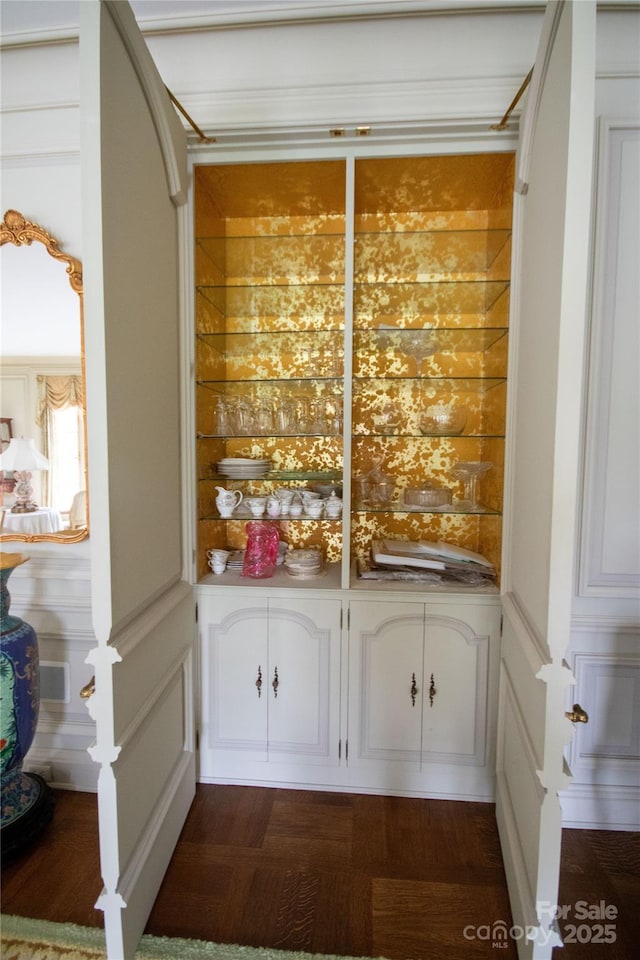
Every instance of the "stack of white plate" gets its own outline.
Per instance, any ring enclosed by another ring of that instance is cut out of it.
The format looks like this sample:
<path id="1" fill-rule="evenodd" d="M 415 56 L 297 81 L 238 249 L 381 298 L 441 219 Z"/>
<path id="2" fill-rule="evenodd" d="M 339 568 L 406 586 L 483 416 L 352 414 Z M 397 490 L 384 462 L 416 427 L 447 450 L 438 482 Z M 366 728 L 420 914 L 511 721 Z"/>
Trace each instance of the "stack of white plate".
<path id="1" fill-rule="evenodd" d="M 227 562 L 227 569 L 232 570 L 241 571 L 243 566 L 245 550 L 235 550 L 230 553 Z"/>
<path id="2" fill-rule="evenodd" d="M 320 576 L 323 572 L 323 563 L 322 554 L 319 548 L 306 548 L 302 549 L 294 549 L 288 550 L 285 556 L 284 563 L 285 569 L 290 576 L 299 579 L 305 579 Z"/>
<path id="3" fill-rule="evenodd" d="M 233 550 L 230 554 L 227 561 L 227 570 L 242 571 L 245 557 L 245 550 Z M 277 566 L 283 565 L 285 553 L 287 549 L 287 543 L 280 541 L 279 546 L 278 555 L 276 561 Z"/>
<path id="4" fill-rule="evenodd" d="M 226 477 L 239 479 L 246 478 L 261 478 L 266 476 L 270 472 L 272 463 L 270 459 L 236 458 L 225 458 L 217 463 L 217 469 L 219 474 Z"/>

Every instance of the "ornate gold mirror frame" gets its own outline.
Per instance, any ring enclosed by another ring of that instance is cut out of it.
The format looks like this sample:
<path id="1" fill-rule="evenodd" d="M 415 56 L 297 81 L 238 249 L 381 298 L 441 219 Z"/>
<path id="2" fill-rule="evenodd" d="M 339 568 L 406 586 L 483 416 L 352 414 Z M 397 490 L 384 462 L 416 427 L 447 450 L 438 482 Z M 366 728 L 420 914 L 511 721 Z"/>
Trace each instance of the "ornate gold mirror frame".
<path id="1" fill-rule="evenodd" d="M 80 349 L 81 371 L 83 387 L 86 387 L 83 309 L 83 291 L 82 268 L 80 261 L 62 252 L 56 240 L 37 224 L 27 221 L 22 214 L 14 210 L 7 210 L 0 226 L 0 246 L 10 243 L 16 246 L 31 246 L 32 242 L 42 243 L 47 253 L 56 260 L 66 265 L 66 271 L 71 287 L 79 299 Z M 86 409 L 85 411 L 84 445 L 85 449 L 85 488 L 87 492 L 86 515 L 86 526 L 78 528 L 43 534 L 0 533 L 0 542 L 8 541 L 74 543 L 86 539 L 89 535 L 89 512 L 86 458 L 87 447 L 86 426 Z M 87 391 L 83 388 L 83 399 Z"/>

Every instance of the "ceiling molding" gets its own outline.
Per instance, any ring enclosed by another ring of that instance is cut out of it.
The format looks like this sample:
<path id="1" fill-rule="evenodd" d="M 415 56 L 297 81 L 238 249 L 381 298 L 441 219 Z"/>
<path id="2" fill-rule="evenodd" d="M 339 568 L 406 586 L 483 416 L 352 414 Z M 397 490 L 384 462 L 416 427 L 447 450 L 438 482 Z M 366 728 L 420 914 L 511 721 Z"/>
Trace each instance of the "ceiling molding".
<path id="1" fill-rule="evenodd" d="M 165 0 L 156 4 L 151 0 L 131 0 L 131 6 L 143 36 L 162 35 L 283 25 L 305 22 L 312 23 L 377 19 L 393 19 L 402 18 L 534 13 L 538 16 L 544 9 L 544 0 L 325 0 L 321 2 L 301 0 L 216 0 L 192 3 L 188 0 Z M 58 4 L 52 3 L 47 13 L 40 4 L 32 6 L 34 17 L 30 18 L 30 5 L 21 0 L 3 0 L 4 12 L 0 42 L 0 48 L 6 48 L 77 42 L 79 33 L 79 12 L 74 16 L 75 3 Z M 7 12 L 8 4 L 19 4 L 20 14 L 14 22 L 21 25 L 13 30 L 11 17 Z"/>

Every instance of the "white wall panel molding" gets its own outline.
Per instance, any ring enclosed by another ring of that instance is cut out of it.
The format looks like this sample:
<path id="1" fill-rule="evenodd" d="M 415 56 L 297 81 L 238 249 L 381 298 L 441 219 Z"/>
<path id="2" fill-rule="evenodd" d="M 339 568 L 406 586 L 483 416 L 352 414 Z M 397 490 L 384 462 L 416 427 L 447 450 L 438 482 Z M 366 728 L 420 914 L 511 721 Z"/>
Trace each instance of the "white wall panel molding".
<path id="1" fill-rule="evenodd" d="M 84 792 L 97 792 L 97 779 L 100 768 L 90 759 L 86 746 L 68 749 L 51 747 L 39 747 L 36 740 L 24 765 L 25 770 L 42 774 L 47 773 L 47 778 L 53 788 L 73 790 Z"/>
<path id="2" fill-rule="evenodd" d="M 593 615 L 573 615 L 571 622 L 572 636 L 583 634 L 597 634 L 612 637 L 628 636 L 636 646 L 640 638 L 640 623 L 637 617 L 612 614 L 597 613 Z M 580 644 L 573 639 L 572 644 L 574 648 Z"/>
<path id="3" fill-rule="evenodd" d="M 1 119 L 2 138 L 1 157 L 3 164 L 15 164 L 29 160 L 36 159 L 42 163 L 46 160 L 56 164 L 69 162 L 79 154 L 79 109 L 77 104 L 64 110 L 22 111 L 10 114 L 4 114 Z"/>
<path id="4" fill-rule="evenodd" d="M 591 313 L 591 341 L 587 385 L 582 504 L 579 543 L 578 596 L 585 597 L 638 598 L 640 591 L 640 456 L 637 438 L 640 434 L 640 408 L 638 388 L 640 381 L 640 284 L 636 257 L 640 244 L 640 222 L 636 213 L 640 207 L 640 125 L 601 118 L 599 126 L 599 164 L 596 208 L 593 293 Z"/>
<path id="5" fill-rule="evenodd" d="M 90 563 L 87 542 L 75 545 L 4 543 L 2 549 L 26 553 L 31 559 L 13 572 L 10 583 L 11 612 L 32 624 L 38 637 L 39 659 L 51 668 L 58 665 L 65 670 L 65 698 L 58 701 L 44 699 L 40 705 L 39 718 L 33 745 L 27 757 L 26 769 L 45 769 L 53 785 L 61 788 L 95 791 L 99 769 L 88 754 L 88 749 L 95 739 L 95 724 L 80 697 L 80 690 L 90 678 L 91 670 L 85 662 L 88 654 L 95 644 L 91 606 Z"/>
<path id="6" fill-rule="evenodd" d="M 577 780 L 581 779 L 579 768 L 585 766 L 593 769 L 599 780 L 615 769 L 616 782 L 620 782 L 621 771 L 630 770 L 634 782 L 640 782 L 640 653 L 615 656 L 578 652 L 572 656 L 572 667 L 576 681 L 575 695 L 589 716 L 588 723 L 575 725 L 573 739 L 569 749 L 569 762 Z"/>
<path id="7" fill-rule="evenodd" d="M 28 565 L 17 568 L 12 575 L 11 580 L 12 584 L 22 579 L 32 579 L 36 570 L 43 579 L 65 570 L 75 578 L 85 579 L 82 573 L 86 571 L 86 580 L 90 578 L 90 566 L 89 551 L 86 542 L 64 545 L 44 542 L 40 543 L 31 543 L 27 545 L 16 542 L 8 542 L 3 545 L 3 552 L 28 553 L 29 557 Z M 32 572 L 28 573 L 29 568 Z"/>
<path id="8" fill-rule="evenodd" d="M 536 15 L 540 20 L 544 7 L 542 0 L 325 0 L 313 3 L 302 0 L 251 0 L 205 3 L 200 0 L 192 3 L 187 0 L 158 4 L 145 0 L 130 0 L 139 28 L 146 38 L 158 34 L 169 36 L 189 32 L 235 29 L 267 24 L 282 25 L 304 21 L 320 22 L 380 19 L 386 20 L 409 17 L 476 16 L 506 13 Z M 77 43 L 79 32 L 78 4 L 48 4 L 34 16 L 29 15 L 29 4 L 21 4 L 28 9 L 9 11 L 3 18 L 3 38 L 0 46 L 4 51 L 41 46 L 59 46 Z"/>
<path id="9" fill-rule="evenodd" d="M 626 9 L 620 4 L 616 10 L 608 10 L 599 2 L 598 7 L 596 42 L 596 79 L 621 79 L 629 77 L 640 78 L 640 32 L 639 25 L 640 9 L 637 3 L 627 4 Z"/>
<path id="10" fill-rule="evenodd" d="M 630 831 L 640 831 L 640 787 L 622 787 L 618 785 L 593 785 L 574 782 L 560 795 L 563 814 L 563 828 Z"/>

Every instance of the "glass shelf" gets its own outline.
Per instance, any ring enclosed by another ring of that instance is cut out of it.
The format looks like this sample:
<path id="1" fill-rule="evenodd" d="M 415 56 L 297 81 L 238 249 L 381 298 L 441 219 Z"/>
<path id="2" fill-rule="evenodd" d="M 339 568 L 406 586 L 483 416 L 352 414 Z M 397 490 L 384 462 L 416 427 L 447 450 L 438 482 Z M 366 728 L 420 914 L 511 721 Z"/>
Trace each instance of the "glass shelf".
<path id="1" fill-rule="evenodd" d="M 280 285 L 290 283 L 297 285 L 344 283 L 345 238 L 343 234 L 325 235 L 312 235 L 231 236 L 201 238 L 197 240 L 197 245 L 210 261 L 212 266 L 212 279 L 230 286 Z"/>
<path id="2" fill-rule="evenodd" d="M 222 372 L 225 380 L 273 380 L 311 377 L 315 379 L 341 378 L 343 373 L 343 335 L 337 331 L 317 331 L 298 333 L 287 331 L 265 333 L 261 332 L 226 333 L 201 333 L 196 336 L 202 349 L 198 356 L 198 368 L 204 372 L 213 372 L 213 379 L 223 379 L 215 373 Z"/>
<path id="3" fill-rule="evenodd" d="M 296 386 L 301 394 L 305 394 L 310 384 L 327 385 L 341 388 L 337 392 L 342 395 L 343 378 L 315 376 L 303 377 L 299 375 L 292 377 L 287 376 L 266 378 L 254 377 L 245 377 L 225 380 L 219 379 L 196 379 L 196 385 L 213 390 L 220 395 L 250 396 L 252 391 L 246 389 L 247 384 L 256 385 L 262 384 L 271 385 L 276 391 L 279 385 L 289 390 L 295 390 Z M 325 391 L 323 396 L 330 396 L 336 394 Z"/>
<path id="4" fill-rule="evenodd" d="M 296 332 L 323 330 L 344 330 L 344 312 L 345 306 L 344 285 L 339 283 L 318 285 L 308 284 L 295 284 L 259 286 L 229 287 L 222 285 L 202 283 L 196 286 L 197 294 L 213 308 L 211 323 L 214 327 L 213 332 L 239 333 L 278 330 L 289 330 Z M 224 330 L 216 331 L 218 325 L 223 326 Z"/>
<path id="5" fill-rule="evenodd" d="M 377 356 L 397 352 L 411 356 L 416 350 L 425 350 L 425 355 L 434 355 L 442 353 L 483 353 L 507 335 L 507 328 L 503 327 L 494 328 L 486 327 L 476 329 L 464 328 L 389 329 L 379 328 L 372 331 L 356 331 L 354 335 L 354 352 Z"/>
<path id="6" fill-rule="evenodd" d="M 468 230 L 360 234 L 356 237 L 355 256 L 355 279 L 356 283 L 369 282 L 384 282 L 392 284 L 410 281 L 463 280 L 482 279 L 511 237 L 511 229 L 499 229 L 493 230 Z"/>
<path id="7" fill-rule="evenodd" d="M 231 517 L 222 517 L 216 513 L 203 515 L 198 519 L 212 521 L 229 523 L 230 522 L 262 520 L 277 523 L 292 523 L 296 524 L 301 523 L 325 523 L 334 525 L 341 525 L 342 521 L 341 517 L 335 518 L 331 518 L 324 516 L 314 518 L 309 516 L 292 517 L 288 515 L 275 517 L 268 516 L 267 513 L 259 517 L 255 517 L 249 510 L 243 511 L 240 506 Z"/>
<path id="8" fill-rule="evenodd" d="M 283 329 L 197 332 L 196 338 L 229 358 L 239 354 L 245 354 L 248 347 L 255 345 L 254 349 L 262 356 L 266 354 L 279 357 L 283 352 L 304 350 L 306 345 L 312 345 L 318 349 L 320 345 L 329 346 L 338 343 L 342 345 L 344 336 L 343 328 L 327 330 L 295 330 Z M 412 331 L 402 331 L 408 333 Z"/>
<path id="9" fill-rule="evenodd" d="M 377 505 L 362 504 L 351 509 L 351 514 L 403 514 L 407 515 L 424 514 L 441 515 L 445 514 L 456 515 L 472 515 L 501 516 L 500 512 L 478 504 L 473 508 L 469 506 L 457 506 L 455 503 L 438 508 L 430 507 L 409 507 L 403 504 Z"/>
<path id="10" fill-rule="evenodd" d="M 354 325 L 356 329 L 367 329 L 385 326 L 424 328 L 442 326 L 480 326 L 491 323 L 491 311 L 509 289 L 509 278 L 505 277 L 499 278 L 458 281 L 445 280 L 437 282 L 361 282 L 354 285 Z"/>
<path id="11" fill-rule="evenodd" d="M 494 439 L 501 440 L 505 440 L 505 433 L 471 433 L 467 432 L 437 433 L 423 433 L 416 430 L 409 430 L 393 432 L 384 432 L 366 429 L 365 425 L 362 425 L 362 430 L 354 429 L 353 434 L 354 439 L 359 439 L 366 436 L 382 440 L 409 438 L 427 441 L 442 440 L 470 439 L 479 440 Z"/>
<path id="12" fill-rule="evenodd" d="M 418 387 L 421 395 L 426 398 L 436 398 L 446 392 L 483 394 L 506 382 L 506 377 L 477 377 L 473 378 L 453 377 L 418 377 L 399 374 L 387 377 L 359 377 L 354 379 L 354 396 L 361 392 L 384 392 L 390 383 L 400 381 L 404 383 L 413 383 Z"/>
<path id="13" fill-rule="evenodd" d="M 263 477 L 248 476 L 244 477 L 237 476 L 233 477 L 211 473 L 205 477 L 200 477 L 198 482 L 207 482 L 211 481 L 218 482 L 234 482 L 238 481 L 245 482 L 249 481 L 257 483 L 262 482 L 286 481 L 309 482 L 342 482 L 342 471 L 301 471 L 273 470 Z"/>

